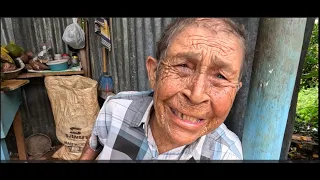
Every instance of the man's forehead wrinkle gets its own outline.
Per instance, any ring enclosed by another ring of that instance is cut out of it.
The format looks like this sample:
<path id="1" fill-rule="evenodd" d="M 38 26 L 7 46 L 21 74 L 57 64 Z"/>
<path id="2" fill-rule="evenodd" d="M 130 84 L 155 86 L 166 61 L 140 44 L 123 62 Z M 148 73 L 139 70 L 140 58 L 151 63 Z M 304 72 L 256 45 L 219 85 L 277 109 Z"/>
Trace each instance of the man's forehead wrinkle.
<path id="1" fill-rule="evenodd" d="M 199 53 L 191 51 L 186 51 L 188 52 L 180 52 L 176 54 L 176 57 L 181 58 L 179 57 L 183 58 L 192 59 L 197 58 L 201 58 L 202 54 L 201 56 L 201 53 Z"/>
<path id="2" fill-rule="evenodd" d="M 225 68 L 226 71 L 225 72 L 230 74 L 232 75 L 236 74 L 237 70 L 233 68 L 232 63 L 233 62 L 229 60 L 229 62 L 227 59 L 225 60 L 222 59 L 217 56 L 213 56 L 211 59 L 211 63 L 212 62 L 217 65 L 218 65 L 223 68 Z"/>
<path id="3" fill-rule="evenodd" d="M 181 47 L 193 46 L 197 49 L 201 44 L 209 46 L 210 47 L 219 48 L 222 50 L 217 50 L 223 53 L 220 55 L 227 55 L 231 53 L 226 51 L 235 51 L 233 47 L 235 46 L 236 42 L 235 42 L 230 39 L 226 38 L 220 38 L 222 37 L 218 35 L 220 31 L 221 32 L 225 35 L 230 36 L 230 32 L 226 32 L 222 29 L 217 29 L 217 31 L 211 31 L 211 33 L 216 32 L 213 34 L 208 36 L 208 35 L 195 34 L 189 31 L 192 27 L 188 27 L 189 30 L 185 29 L 183 31 L 176 35 L 176 36 L 171 43 L 177 42 L 177 40 Z M 204 48 L 203 45 L 202 48 Z"/>
<path id="4" fill-rule="evenodd" d="M 239 45 L 237 41 L 234 36 L 230 36 L 230 34 L 222 32 L 222 34 L 219 33 L 215 34 L 206 33 L 204 34 L 199 33 L 197 34 L 191 29 L 187 30 L 187 28 L 174 38 L 170 47 L 169 53 L 172 58 L 175 57 L 175 59 L 180 58 L 180 57 L 195 60 L 200 60 L 205 57 L 210 58 L 209 64 L 219 64 L 225 67 L 229 65 L 229 62 L 222 63 L 225 61 L 229 61 L 230 56 L 235 53 L 236 49 Z M 216 59 L 215 55 L 220 57 L 220 59 Z"/>
<path id="5" fill-rule="evenodd" d="M 204 18 L 203 18 L 198 18 L 195 22 L 196 25 L 199 26 L 207 27 L 208 28 L 212 29 L 216 30 L 215 29 L 219 30 L 220 29 L 224 29 L 229 28 L 228 25 L 228 24 L 221 19 Z"/>
<path id="6" fill-rule="evenodd" d="M 197 36 L 198 37 L 193 36 L 189 36 L 191 37 L 187 38 L 187 42 L 180 45 L 183 47 L 186 47 L 191 46 L 194 48 L 199 48 L 199 47 L 209 50 L 209 49 L 207 48 L 211 48 L 210 50 L 220 52 L 221 55 L 226 56 L 230 54 L 235 51 L 235 47 L 234 49 L 235 43 L 227 39 L 216 38 L 210 37 L 212 38 Z"/>
<path id="7" fill-rule="evenodd" d="M 235 44 L 233 41 L 225 38 L 219 38 L 219 36 L 206 36 L 208 37 L 202 36 L 203 37 L 199 36 L 195 37 L 196 36 L 189 36 L 187 39 L 189 44 L 190 43 L 208 43 L 209 47 L 210 45 L 221 44 L 225 44 L 229 46 L 229 47 Z"/>
<path id="8" fill-rule="evenodd" d="M 211 33 L 217 34 L 219 32 L 224 32 L 230 34 L 234 34 L 232 29 L 228 23 L 227 23 L 223 20 L 219 19 L 205 18 L 200 18 L 202 19 L 198 19 L 194 22 L 195 23 L 188 26 L 190 26 L 194 25 L 199 28 L 203 27 L 211 31 Z"/>

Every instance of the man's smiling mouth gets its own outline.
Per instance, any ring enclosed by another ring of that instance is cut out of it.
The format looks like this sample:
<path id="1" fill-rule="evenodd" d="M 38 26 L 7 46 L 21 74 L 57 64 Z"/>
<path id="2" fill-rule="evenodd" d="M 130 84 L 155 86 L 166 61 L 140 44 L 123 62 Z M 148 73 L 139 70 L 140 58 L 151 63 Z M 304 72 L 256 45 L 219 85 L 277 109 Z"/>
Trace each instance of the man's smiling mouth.
<path id="1" fill-rule="evenodd" d="M 192 123 L 199 123 L 204 120 L 199 118 L 189 116 L 182 113 L 170 107 L 171 112 L 176 116 L 182 120 L 185 121 Z"/>

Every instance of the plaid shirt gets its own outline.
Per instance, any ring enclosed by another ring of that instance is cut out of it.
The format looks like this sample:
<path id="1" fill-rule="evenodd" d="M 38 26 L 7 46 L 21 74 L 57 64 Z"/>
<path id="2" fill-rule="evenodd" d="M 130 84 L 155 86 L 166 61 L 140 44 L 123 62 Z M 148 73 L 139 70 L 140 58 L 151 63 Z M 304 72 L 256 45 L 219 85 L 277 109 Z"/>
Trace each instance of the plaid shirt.
<path id="1" fill-rule="evenodd" d="M 152 136 L 151 129 L 148 123 L 151 110 L 153 106 L 153 99 L 151 91 L 136 92 L 134 91 L 128 91 L 119 93 L 113 96 L 109 96 L 104 103 L 99 113 L 92 131 L 89 143 L 91 149 L 96 150 L 103 148 L 96 160 L 131 160 L 135 161 L 146 160 L 197 160 L 242 160 L 242 147 L 239 138 L 223 124 L 211 133 L 201 137 L 191 144 L 179 147 L 159 155 L 155 142 Z"/>

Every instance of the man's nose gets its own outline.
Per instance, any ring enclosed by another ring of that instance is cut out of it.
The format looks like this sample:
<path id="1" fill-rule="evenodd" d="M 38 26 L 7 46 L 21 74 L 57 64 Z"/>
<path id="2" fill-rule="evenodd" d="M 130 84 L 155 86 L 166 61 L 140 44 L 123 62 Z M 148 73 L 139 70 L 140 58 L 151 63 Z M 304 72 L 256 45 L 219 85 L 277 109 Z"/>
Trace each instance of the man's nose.
<path id="1" fill-rule="evenodd" d="M 210 98 L 208 94 L 206 93 L 207 85 L 205 80 L 206 78 L 204 74 L 201 74 L 194 78 L 194 79 L 191 85 L 189 86 L 189 90 L 185 91 L 184 93 L 192 103 L 196 105 L 196 104 L 207 103 L 208 103 Z"/>

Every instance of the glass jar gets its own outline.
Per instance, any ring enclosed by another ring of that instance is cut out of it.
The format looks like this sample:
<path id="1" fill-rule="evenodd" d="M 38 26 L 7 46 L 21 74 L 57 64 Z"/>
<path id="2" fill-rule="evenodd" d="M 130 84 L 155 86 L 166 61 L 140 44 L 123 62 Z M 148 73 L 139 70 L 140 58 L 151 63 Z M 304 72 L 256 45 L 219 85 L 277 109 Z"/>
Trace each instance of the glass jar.
<path id="1" fill-rule="evenodd" d="M 71 67 L 75 67 L 79 66 L 79 61 L 78 56 L 72 56 L 71 61 Z"/>

